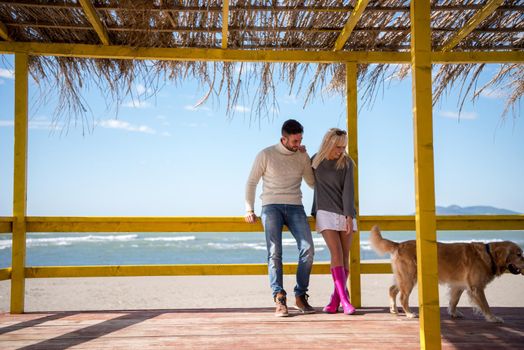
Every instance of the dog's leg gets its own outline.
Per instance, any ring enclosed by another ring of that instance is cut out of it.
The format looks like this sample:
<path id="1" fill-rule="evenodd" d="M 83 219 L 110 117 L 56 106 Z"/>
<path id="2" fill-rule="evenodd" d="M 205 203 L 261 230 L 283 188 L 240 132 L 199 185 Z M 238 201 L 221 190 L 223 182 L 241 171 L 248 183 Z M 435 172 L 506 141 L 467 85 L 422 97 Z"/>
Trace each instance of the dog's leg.
<path id="1" fill-rule="evenodd" d="M 396 298 L 399 292 L 399 289 L 397 285 L 395 284 L 394 284 L 389 288 L 390 306 L 390 313 L 394 314 L 398 314 L 398 312 L 396 302 Z"/>
<path id="2" fill-rule="evenodd" d="M 480 288 L 474 288 L 469 289 L 468 293 L 471 299 L 476 305 L 485 318 L 488 322 L 492 322 L 503 323 L 503 319 L 492 314 L 489 305 L 485 296 L 484 289 Z"/>
<path id="3" fill-rule="evenodd" d="M 409 307 L 409 297 L 412 290 L 414 286 L 414 283 L 408 283 L 410 282 L 406 283 L 400 287 L 400 302 L 406 315 L 406 317 L 411 318 L 416 318 L 417 314 L 411 311 Z"/>
<path id="4" fill-rule="evenodd" d="M 462 318 L 463 314 L 459 311 L 456 308 L 460 298 L 464 290 L 463 288 L 457 287 L 450 287 L 450 299 L 449 303 L 448 314 L 453 318 Z"/>

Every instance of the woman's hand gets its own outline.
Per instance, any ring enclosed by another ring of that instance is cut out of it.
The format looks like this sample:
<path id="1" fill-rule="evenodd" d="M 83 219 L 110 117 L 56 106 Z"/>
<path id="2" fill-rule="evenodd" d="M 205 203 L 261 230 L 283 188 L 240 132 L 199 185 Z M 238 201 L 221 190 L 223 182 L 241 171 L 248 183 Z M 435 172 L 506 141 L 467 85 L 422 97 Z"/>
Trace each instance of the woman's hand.
<path id="1" fill-rule="evenodd" d="M 349 216 L 347 216 L 346 219 L 346 233 L 348 234 L 352 234 L 354 230 L 353 223 L 353 217 Z"/>

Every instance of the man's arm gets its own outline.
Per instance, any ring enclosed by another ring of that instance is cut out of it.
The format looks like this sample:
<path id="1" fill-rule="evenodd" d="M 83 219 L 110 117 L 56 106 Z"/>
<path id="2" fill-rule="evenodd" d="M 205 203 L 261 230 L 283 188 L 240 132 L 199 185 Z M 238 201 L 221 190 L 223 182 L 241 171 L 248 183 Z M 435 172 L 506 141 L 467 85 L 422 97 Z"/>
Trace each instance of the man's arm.
<path id="1" fill-rule="evenodd" d="M 255 159 L 252 168 L 246 184 L 245 195 L 245 206 L 246 208 L 245 221 L 249 223 L 255 223 L 257 218 L 254 212 L 254 204 L 256 192 L 256 188 L 260 180 L 264 173 L 265 169 L 265 157 L 264 152 L 260 152 Z"/>

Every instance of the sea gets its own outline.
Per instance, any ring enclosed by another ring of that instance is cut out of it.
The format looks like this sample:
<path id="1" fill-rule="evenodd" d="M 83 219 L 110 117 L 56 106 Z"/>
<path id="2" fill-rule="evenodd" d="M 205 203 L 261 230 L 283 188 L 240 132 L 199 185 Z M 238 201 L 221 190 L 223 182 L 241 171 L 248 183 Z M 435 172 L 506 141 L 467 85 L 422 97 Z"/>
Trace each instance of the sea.
<path id="1" fill-rule="evenodd" d="M 264 234 L 260 232 L 218 232 L 164 233 L 113 233 L 27 233 L 26 266 L 70 266 L 93 265 L 134 265 L 157 264 L 220 264 L 265 263 L 267 258 Z M 524 231 L 440 231 L 437 240 L 444 242 L 492 242 L 510 240 L 524 248 Z M 12 247 L 11 234 L 1 234 L 0 239 L 0 268 L 10 267 Z M 297 258 L 297 248 L 295 240 L 287 231 L 283 236 L 283 262 L 295 262 Z M 314 232 L 315 262 L 329 262 L 329 251 L 321 235 Z M 388 258 L 377 255 L 370 247 L 368 232 L 361 232 L 361 260 L 370 260 Z M 415 231 L 396 231 L 394 232 L 383 232 L 383 236 L 394 241 L 401 241 L 415 238 Z"/>

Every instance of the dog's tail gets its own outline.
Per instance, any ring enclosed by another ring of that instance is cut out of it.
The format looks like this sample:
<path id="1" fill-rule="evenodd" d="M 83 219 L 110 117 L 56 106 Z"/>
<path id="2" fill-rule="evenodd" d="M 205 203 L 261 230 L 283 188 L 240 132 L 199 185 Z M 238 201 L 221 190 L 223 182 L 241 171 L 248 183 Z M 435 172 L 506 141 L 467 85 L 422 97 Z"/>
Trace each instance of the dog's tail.
<path id="1" fill-rule="evenodd" d="M 395 242 L 389 240 L 382 237 L 378 225 L 372 227 L 370 234 L 370 242 L 372 247 L 378 254 L 383 255 L 386 253 L 393 253 L 397 249 L 399 244 Z"/>

